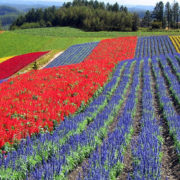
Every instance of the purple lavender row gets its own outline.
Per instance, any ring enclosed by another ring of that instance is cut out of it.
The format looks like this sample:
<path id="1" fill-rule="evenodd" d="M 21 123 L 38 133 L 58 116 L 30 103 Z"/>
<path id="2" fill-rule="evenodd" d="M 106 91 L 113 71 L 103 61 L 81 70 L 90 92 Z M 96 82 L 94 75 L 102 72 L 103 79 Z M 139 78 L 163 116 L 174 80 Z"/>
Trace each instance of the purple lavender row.
<path id="1" fill-rule="evenodd" d="M 177 62 L 179 66 L 180 69 L 180 54 L 178 53 L 174 55 L 176 56 L 175 57 Z"/>
<path id="2" fill-rule="evenodd" d="M 140 121 L 141 125 L 141 131 L 138 137 L 137 142 L 132 143 L 133 165 L 133 170 L 132 174 L 129 174 L 129 179 L 160 179 L 161 167 L 161 158 L 162 154 L 161 149 L 162 144 L 161 139 L 162 139 L 160 135 L 160 128 L 155 117 L 155 110 L 153 104 L 153 97 L 152 90 L 150 82 L 151 82 L 150 75 L 150 68 L 148 65 L 148 61 L 145 61 L 144 64 L 143 86 L 142 95 L 142 117 Z"/>
<path id="3" fill-rule="evenodd" d="M 151 57 L 156 56 L 162 54 L 172 54 L 176 53 L 176 51 L 173 45 L 168 36 L 153 36 L 149 37 L 139 37 L 138 40 L 135 56 L 137 58 L 147 57 Z"/>
<path id="4" fill-rule="evenodd" d="M 76 45 L 72 46 L 69 48 L 59 56 L 56 58 L 45 67 L 45 68 L 49 68 L 56 67 L 63 65 L 67 65 L 79 63 L 83 61 L 92 51 L 98 44 L 100 42 L 91 42 L 93 43 L 88 43 Z"/>
<path id="5" fill-rule="evenodd" d="M 180 84 L 180 68 L 178 62 L 176 60 L 175 56 L 171 55 L 168 55 L 166 59 L 167 59 L 168 63 L 171 68 L 173 73 L 174 73 L 177 78 L 177 79 Z"/>
<path id="6" fill-rule="evenodd" d="M 110 99 L 109 100 L 109 95 L 113 93 L 117 87 L 118 84 L 120 80 L 122 80 L 119 76 L 123 73 L 124 77 L 126 78 L 129 72 L 129 68 L 131 64 L 130 60 L 127 64 L 123 62 L 119 63 L 115 71 L 114 75 L 115 75 L 111 80 L 105 87 L 102 94 L 99 96 L 92 102 L 90 104 L 85 111 L 79 114 L 74 117 L 67 118 L 62 122 L 60 126 L 58 126 L 52 135 L 48 133 L 44 134 L 41 134 L 33 139 L 28 137 L 26 141 L 22 141 L 17 151 L 13 151 L 8 154 L 6 160 L 4 161 L 2 156 L 0 159 L 0 165 L 2 170 L 5 167 L 12 168 L 10 169 L 15 169 L 20 172 L 23 171 L 24 166 L 26 167 L 33 168 L 33 166 L 37 163 L 41 162 L 43 154 L 47 154 L 46 155 L 45 159 L 47 159 L 51 153 L 52 145 L 54 149 L 55 148 L 57 148 L 53 144 L 55 137 L 58 138 L 58 144 L 64 145 L 62 144 L 66 142 L 66 140 L 75 133 L 82 132 L 78 130 L 84 130 L 80 127 L 86 125 L 87 121 L 93 120 L 98 114 L 98 113 L 104 109 Z M 12 165 L 17 161 L 19 161 L 18 165 L 16 166 Z M 24 160 L 26 163 L 26 165 L 24 165 Z M 123 70 L 125 67 L 126 66 L 125 72 L 124 70 Z"/>
<path id="7" fill-rule="evenodd" d="M 169 56 L 169 60 L 172 62 L 172 66 L 173 65 L 175 70 L 179 73 L 180 73 L 180 65 L 178 63 L 178 56 L 180 61 L 180 54 L 176 54 L 174 55 L 168 55 L 167 59 Z"/>
<path id="8" fill-rule="evenodd" d="M 88 163 L 86 167 L 83 168 L 87 170 L 83 174 L 85 180 L 88 179 L 88 180 L 99 179 L 115 179 L 118 174 L 123 170 L 123 166 L 124 155 L 128 144 L 130 143 L 131 137 L 133 133 L 133 109 L 135 109 L 135 102 L 136 96 L 135 92 L 139 83 L 139 79 L 138 74 L 139 76 L 140 61 L 138 61 L 135 68 L 133 78 L 133 82 L 131 86 L 130 93 L 128 96 L 122 115 L 119 116 L 117 125 L 115 129 L 112 133 L 108 134 L 108 137 L 103 143 L 100 147 L 100 149 L 97 148 L 92 154 L 88 160 Z"/>
<path id="9" fill-rule="evenodd" d="M 40 165 L 35 166 L 34 171 L 31 172 L 28 179 L 51 179 L 55 178 L 58 179 L 62 179 L 66 177 L 69 172 L 75 168 L 77 164 L 83 162 L 84 158 L 88 157 L 93 150 L 100 144 L 101 144 L 103 140 L 107 133 L 107 128 L 113 121 L 114 117 L 118 112 L 121 107 L 124 100 L 127 85 L 130 80 L 129 73 L 132 68 L 133 63 L 130 68 L 128 73 L 123 78 L 122 83 L 118 87 L 115 92 L 108 104 L 105 108 L 85 130 L 80 134 L 76 134 L 69 139 L 66 144 L 62 146 L 58 144 L 58 139 L 54 136 L 54 142 L 57 146 L 56 150 L 48 161 L 45 161 Z"/>
<path id="10" fill-rule="evenodd" d="M 169 84 L 170 84 L 171 90 L 174 94 L 174 95 L 177 99 L 177 100 L 180 105 L 180 84 L 177 80 L 175 75 L 172 73 L 167 61 L 165 57 L 166 56 L 159 56 L 161 57 L 157 58 L 161 63 L 161 65 L 163 69 L 163 71 Z"/>
<path id="11" fill-rule="evenodd" d="M 175 140 L 176 149 L 179 155 L 180 155 L 180 128 L 179 130 L 180 124 L 180 115 L 175 111 L 171 100 L 167 93 L 166 87 L 165 85 L 165 81 L 161 75 L 160 77 L 160 69 L 157 63 L 157 61 L 155 58 L 151 60 L 154 66 L 154 70 L 156 74 L 156 76 L 158 87 L 160 102 L 162 103 L 163 107 L 163 112 L 166 119 L 168 123 L 168 125 L 170 129 L 170 131 L 173 136 Z M 165 59 L 164 60 L 165 62 Z"/>

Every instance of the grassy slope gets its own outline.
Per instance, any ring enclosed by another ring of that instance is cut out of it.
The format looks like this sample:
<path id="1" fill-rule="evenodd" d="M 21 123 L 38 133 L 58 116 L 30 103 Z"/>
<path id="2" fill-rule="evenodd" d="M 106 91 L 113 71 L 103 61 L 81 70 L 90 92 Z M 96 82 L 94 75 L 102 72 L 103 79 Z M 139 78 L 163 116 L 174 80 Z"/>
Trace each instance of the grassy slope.
<path id="1" fill-rule="evenodd" d="M 25 30 L 7 31 L 0 35 L 0 58 L 3 57 L 23 54 L 31 52 L 51 50 L 55 49 L 61 51 L 66 49 L 72 45 L 77 44 L 96 41 L 99 41 L 103 39 L 116 37 L 123 36 L 132 36 L 139 35 L 137 36 L 148 35 L 161 35 L 165 34 L 167 35 L 174 34 L 178 34 L 178 32 L 143 32 L 103 32 L 105 31 L 99 32 L 85 32 L 78 29 L 71 28 L 67 27 L 57 27 L 55 28 L 47 28 L 29 29 Z"/>
<path id="2" fill-rule="evenodd" d="M 142 36 L 159 35 L 163 35 L 178 34 L 178 32 L 180 33 L 180 29 L 179 31 L 174 31 L 175 30 L 169 31 L 145 32 L 141 31 L 135 32 L 109 32 L 105 31 L 97 32 L 85 32 L 81 30 L 73 28 L 67 27 L 55 27 L 51 28 L 41 28 L 33 29 L 17 30 L 14 32 L 19 33 L 35 35 L 48 36 L 68 37 L 75 37 L 73 38 L 82 37 L 86 38 L 88 37 L 107 38 L 123 36 Z"/>

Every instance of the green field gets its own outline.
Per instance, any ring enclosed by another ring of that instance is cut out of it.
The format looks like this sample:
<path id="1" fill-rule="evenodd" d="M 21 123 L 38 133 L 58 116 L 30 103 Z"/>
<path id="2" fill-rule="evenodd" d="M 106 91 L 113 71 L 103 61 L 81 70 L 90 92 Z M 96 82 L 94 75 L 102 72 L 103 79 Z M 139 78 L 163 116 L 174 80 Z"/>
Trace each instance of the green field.
<path id="1" fill-rule="evenodd" d="M 141 31 L 135 32 L 104 32 L 106 31 L 98 32 L 85 32 L 81 30 L 73 28 L 65 27 L 53 27 L 51 28 L 44 28 L 30 29 L 11 31 L 7 31 L 0 35 L 0 58 L 14 55 L 18 55 L 27 53 L 31 52 L 42 51 L 52 50 L 56 49 L 60 51 L 66 49 L 72 45 L 77 44 L 102 40 L 102 39 L 118 37 L 123 36 L 139 36 L 162 35 L 170 35 L 179 34 L 180 32 L 180 31 L 175 31 L 145 32 Z"/>

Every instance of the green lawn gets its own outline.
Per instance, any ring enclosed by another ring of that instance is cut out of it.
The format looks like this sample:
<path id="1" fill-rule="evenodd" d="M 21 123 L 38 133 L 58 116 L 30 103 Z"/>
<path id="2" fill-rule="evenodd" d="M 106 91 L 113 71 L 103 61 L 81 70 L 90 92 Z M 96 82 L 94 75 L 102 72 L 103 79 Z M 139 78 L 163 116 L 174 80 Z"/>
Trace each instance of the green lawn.
<path id="1" fill-rule="evenodd" d="M 72 37 L 73 38 L 67 37 L 62 37 L 46 36 L 34 35 L 22 33 L 12 32 L 8 31 L 1 34 L 0 35 L 0 58 L 10 56 L 23 54 L 32 52 L 43 51 L 52 50 L 56 49 L 60 51 L 66 49 L 72 45 L 84 43 L 88 42 L 99 41 L 104 38 L 88 37 L 76 37 L 78 38 Z"/>
<path id="2" fill-rule="evenodd" d="M 75 37 L 73 38 L 82 37 L 89 37 L 106 38 L 118 37 L 123 36 L 142 36 L 161 35 L 165 35 L 176 34 L 180 33 L 180 30 L 165 31 L 161 31 L 145 32 L 141 30 L 142 31 L 134 32 L 109 32 L 105 31 L 95 32 L 86 32 L 79 29 L 67 27 L 54 27 L 50 28 L 42 28 L 32 29 L 18 30 L 14 31 L 17 33 L 26 34 L 39 35 L 44 36 L 48 36 L 67 37 Z"/>
<path id="3" fill-rule="evenodd" d="M 106 31 L 98 32 L 85 32 L 81 30 L 73 28 L 65 27 L 54 27 L 50 28 L 42 28 L 30 29 L 11 31 L 7 31 L 0 35 L 0 58 L 9 56 L 18 55 L 31 52 L 42 51 L 52 50 L 56 49 L 60 51 L 66 49 L 72 45 L 77 44 L 96 41 L 99 41 L 103 39 L 124 36 L 140 36 L 163 35 L 167 35 L 180 34 L 180 29 L 179 31 L 157 32 L 144 32 L 140 31 L 136 32 L 104 32 Z"/>

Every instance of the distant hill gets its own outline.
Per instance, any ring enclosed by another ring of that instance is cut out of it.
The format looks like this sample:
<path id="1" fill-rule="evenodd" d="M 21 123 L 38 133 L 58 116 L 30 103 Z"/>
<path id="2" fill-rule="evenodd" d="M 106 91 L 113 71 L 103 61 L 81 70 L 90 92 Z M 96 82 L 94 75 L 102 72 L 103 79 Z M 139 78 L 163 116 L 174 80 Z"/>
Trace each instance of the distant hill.
<path id="1" fill-rule="evenodd" d="M 3 5 L 1 6 L 0 7 L 0 20 L 2 24 L 2 26 L 4 29 L 8 29 L 8 28 L 12 23 L 13 22 L 17 19 L 20 14 L 22 14 L 22 12 L 13 7 Z"/>
<path id="2" fill-rule="evenodd" d="M 58 2 L 48 1 L 50 2 L 44 1 L 40 1 L 24 0 L 26 1 L 22 0 L 21 1 L 19 0 L 8 1 L 6 0 L 1 0 L 0 3 L 0 5 L 3 5 L 10 6 L 17 9 L 17 10 L 26 12 L 33 8 L 37 9 L 38 8 L 46 8 L 54 5 L 54 6 L 58 7 L 62 6 L 63 2 Z"/>
<path id="3" fill-rule="evenodd" d="M 140 18 L 143 18 L 145 14 L 145 13 L 148 9 L 149 11 L 153 11 L 154 7 L 155 6 L 146 6 L 138 5 L 132 6 L 134 5 L 128 5 L 127 7 L 130 12 L 137 12 Z"/>
<path id="4" fill-rule="evenodd" d="M 152 11 L 154 8 L 154 6 L 150 6 L 136 5 L 127 5 L 128 10 L 131 11 L 148 11 L 146 10 Z"/>
<path id="5" fill-rule="evenodd" d="M 0 6 L 0 16 L 6 15 L 11 13 L 16 14 L 20 13 L 19 12 L 18 10 L 12 7 L 6 6 Z"/>

